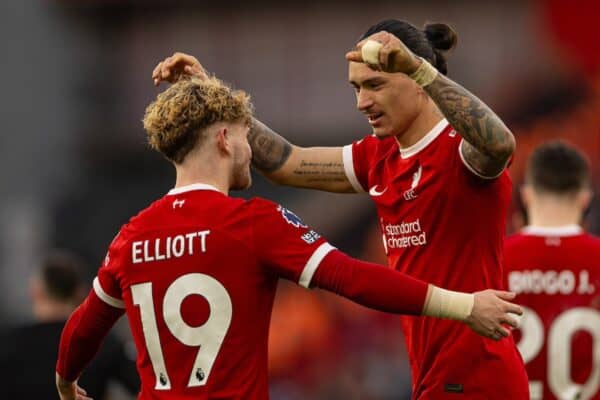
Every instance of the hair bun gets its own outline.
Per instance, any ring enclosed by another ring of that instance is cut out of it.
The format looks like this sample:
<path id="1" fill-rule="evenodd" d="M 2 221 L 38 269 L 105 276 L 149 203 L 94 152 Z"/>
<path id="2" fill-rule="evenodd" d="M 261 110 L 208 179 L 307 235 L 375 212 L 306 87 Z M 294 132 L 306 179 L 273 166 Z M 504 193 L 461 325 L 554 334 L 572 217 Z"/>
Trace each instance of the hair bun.
<path id="1" fill-rule="evenodd" d="M 456 46 L 457 40 L 457 35 L 455 31 L 448 25 L 443 23 L 427 23 L 424 27 L 424 32 L 427 38 L 436 50 L 448 51 L 452 49 Z"/>

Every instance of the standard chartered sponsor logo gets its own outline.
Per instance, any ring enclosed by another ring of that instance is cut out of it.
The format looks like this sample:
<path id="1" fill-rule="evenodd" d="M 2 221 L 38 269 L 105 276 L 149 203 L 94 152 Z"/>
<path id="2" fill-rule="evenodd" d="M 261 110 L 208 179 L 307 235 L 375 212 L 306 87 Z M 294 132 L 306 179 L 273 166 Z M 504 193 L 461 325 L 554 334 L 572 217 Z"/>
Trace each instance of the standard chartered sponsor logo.
<path id="1" fill-rule="evenodd" d="M 426 232 L 423 231 L 420 222 L 420 218 L 413 221 L 403 222 L 399 224 L 383 224 L 384 234 L 384 242 L 386 249 L 403 248 L 418 246 L 422 246 L 427 244 L 427 237 Z"/>

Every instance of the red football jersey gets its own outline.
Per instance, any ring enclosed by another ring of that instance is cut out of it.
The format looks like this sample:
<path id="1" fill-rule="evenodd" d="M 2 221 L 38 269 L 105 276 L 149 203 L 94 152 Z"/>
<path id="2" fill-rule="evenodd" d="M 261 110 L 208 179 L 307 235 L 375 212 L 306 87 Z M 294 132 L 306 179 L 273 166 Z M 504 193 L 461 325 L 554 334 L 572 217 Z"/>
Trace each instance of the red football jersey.
<path id="1" fill-rule="evenodd" d="M 121 230 L 111 245 L 105 261 L 94 281 L 95 293 L 105 302 L 116 307 L 125 308 L 138 353 L 137 365 L 142 384 L 140 399 L 268 399 L 267 368 L 267 349 L 269 322 L 278 278 L 283 277 L 307 287 L 321 261 L 333 248 L 290 211 L 269 201 L 261 199 L 244 200 L 228 197 L 209 185 L 196 184 L 173 190 L 133 218 Z"/>
<path id="2" fill-rule="evenodd" d="M 521 337 L 518 346 L 525 362 L 530 382 L 531 400 L 567 399 L 600 400 L 600 239 L 583 232 L 580 227 L 574 225 L 554 228 L 528 227 L 521 232 L 508 238 L 505 244 L 505 269 L 508 288 L 518 294 L 516 302 L 526 307 L 520 328 Z"/>
<path id="3" fill-rule="evenodd" d="M 441 287 L 466 292 L 502 287 L 502 249 L 506 214 L 511 198 L 511 179 L 505 170 L 497 179 L 482 179 L 463 161 L 459 149 L 461 138 L 446 120 L 442 120 L 425 136 L 410 148 L 400 149 L 394 137 L 380 138 L 369 136 L 343 148 L 343 159 L 347 177 L 357 192 L 368 192 L 376 205 L 389 265 L 398 270 Z M 460 398 L 479 399 L 527 399 L 527 379 L 522 360 L 511 337 L 496 342 L 478 336 L 464 325 L 457 322 L 424 317 L 401 317 L 411 365 L 413 384 L 413 399 L 455 399 L 458 392 Z"/>

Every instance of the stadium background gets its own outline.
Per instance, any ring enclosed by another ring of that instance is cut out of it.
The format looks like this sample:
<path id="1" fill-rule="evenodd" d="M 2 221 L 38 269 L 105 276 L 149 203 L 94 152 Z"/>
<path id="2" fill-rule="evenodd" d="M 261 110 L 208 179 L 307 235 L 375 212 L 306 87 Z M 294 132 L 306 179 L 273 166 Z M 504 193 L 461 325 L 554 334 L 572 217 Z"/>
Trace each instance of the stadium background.
<path id="1" fill-rule="evenodd" d="M 348 83 L 344 53 L 370 24 L 385 18 L 401 18 L 420 26 L 427 21 L 449 22 L 459 34 L 459 43 L 449 60 L 449 75 L 481 97 L 505 120 L 517 137 L 518 148 L 511 170 L 517 188 L 521 181 L 525 158 L 536 144 L 552 138 L 565 138 L 584 150 L 592 163 L 596 193 L 600 186 L 600 34 L 595 27 L 600 5 L 595 0 L 481 1 L 370 1 L 351 1 L 253 2 L 50 0 L 1 1 L 0 26 L 2 94 L 0 102 L 0 180 L 2 187 L 0 206 L 0 329 L 31 319 L 26 284 L 40 257 L 52 246 L 76 250 L 92 265 L 98 265 L 110 240 L 127 218 L 169 190 L 174 174 L 169 165 L 146 148 L 140 120 L 145 107 L 157 93 L 149 78 L 154 65 L 177 49 L 197 56 L 208 70 L 252 94 L 258 117 L 299 145 L 344 145 L 370 132 L 365 120 L 355 109 L 354 93 Z M 401 334 L 396 318 L 372 312 L 321 292 L 313 294 L 284 283 L 278 295 L 271 328 L 272 399 L 408 399 L 410 380 Z M 367 196 L 334 195 L 272 186 L 256 173 L 254 188 L 242 196 L 262 195 L 287 205 L 337 246 L 355 256 L 385 263 L 375 212 Z M 586 225 L 593 233 L 600 233 L 599 198 L 595 198 Z M 508 230 L 515 230 L 522 222 L 516 200 Z M 117 328 L 127 336 L 125 323 Z M 117 390 L 114 399 L 124 398 Z M 90 281 L 95 271 L 87 271 Z"/>

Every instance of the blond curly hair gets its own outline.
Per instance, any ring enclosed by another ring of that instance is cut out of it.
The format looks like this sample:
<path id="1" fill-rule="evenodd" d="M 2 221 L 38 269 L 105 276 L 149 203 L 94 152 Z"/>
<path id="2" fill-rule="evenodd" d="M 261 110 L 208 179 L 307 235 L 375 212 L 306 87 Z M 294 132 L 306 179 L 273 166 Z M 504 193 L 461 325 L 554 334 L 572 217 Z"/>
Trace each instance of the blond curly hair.
<path id="1" fill-rule="evenodd" d="M 250 124 L 252 116 L 252 106 L 249 94 L 238 90 L 234 91 L 227 85 L 216 78 L 212 77 L 204 80 L 194 79 L 182 79 L 157 96 L 157 99 L 146 108 L 143 123 L 150 146 L 161 153 L 172 162 L 181 163 L 189 152 L 202 140 L 202 133 L 205 128 L 217 122 L 228 122 Z"/>

